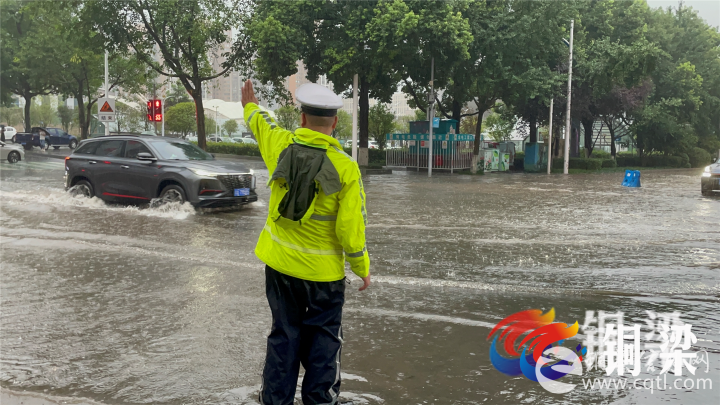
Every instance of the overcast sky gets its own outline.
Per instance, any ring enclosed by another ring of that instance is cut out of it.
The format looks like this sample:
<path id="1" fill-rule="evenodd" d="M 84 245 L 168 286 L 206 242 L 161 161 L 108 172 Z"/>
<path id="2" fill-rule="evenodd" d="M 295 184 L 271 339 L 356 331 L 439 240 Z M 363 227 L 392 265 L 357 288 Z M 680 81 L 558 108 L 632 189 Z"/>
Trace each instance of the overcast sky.
<path id="1" fill-rule="evenodd" d="M 705 20 L 710 25 L 716 27 L 720 27 L 720 0 L 685 0 L 683 2 L 685 6 L 691 7 L 698 12 L 699 16 Z M 670 6 L 677 8 L 679 1 L 675 0 L 647 0 L 648 6 L 655 8 L 661 7 L 666 8 Z"/>

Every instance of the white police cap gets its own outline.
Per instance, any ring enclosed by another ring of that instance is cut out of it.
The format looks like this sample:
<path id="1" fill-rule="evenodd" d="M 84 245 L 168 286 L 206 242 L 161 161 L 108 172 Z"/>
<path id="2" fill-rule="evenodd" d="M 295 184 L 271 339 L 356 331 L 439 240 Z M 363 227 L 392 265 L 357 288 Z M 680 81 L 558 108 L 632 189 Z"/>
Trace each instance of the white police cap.
<path id="1" fill-rule="evenodd" d="M 309 115 L 322 116 L 327 116 L 331 117 L 337 115 L 337 110 L 343 107 L 343 102 L 341 98 L 332 91 L 327 88 L 317 84 L 311 83 L 303 85 L 296 90 L 295 97 L 301 105 L 302 111 Z"/>

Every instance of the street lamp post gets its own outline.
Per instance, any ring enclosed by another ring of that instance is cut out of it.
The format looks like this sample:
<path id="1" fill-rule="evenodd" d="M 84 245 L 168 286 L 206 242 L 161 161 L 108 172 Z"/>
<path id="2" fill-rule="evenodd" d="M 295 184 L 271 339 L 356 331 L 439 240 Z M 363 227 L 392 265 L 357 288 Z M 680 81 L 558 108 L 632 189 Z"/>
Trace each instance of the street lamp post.
<path id="1" fill-rule="evenodd" d="M 569 174 L 569 154 L 570 148 L 571 126 L 571 93 L 572 71 L 573 43 L 574 24 L 574 20 L 571 20 L 571 25 L 569 49 L 569 59 L 568 82 L 567 97 L 566 116 L 565 135 L 564 158 L 563 174 Z"/>
<path id="2" fill-rule="evenodd" d="M 218 113 L 218 106 L 215 107 L 216 113 L 216 118 L 215 116 L 216 126 L 216 131 L 215 133 L 216 137 L 219 137 L 218 133 L 219 131 Z"/>
<path id="3" fill-rule="evenodd" d="M 551 98 L 551 102 L 549 116 L 549 127 L 547 155 L 548 157 L 547 170 L 547 174 L 551 174 L 552 158 L 552 142 L 553 120 L 553 114 L 554 98 Z"/>
<path id="4" fill-rule="evenodd" d="M 428 165 L 428 177 L 432 177 L 433 151 L 433 133 L 434 111 L 434 103 L 435 99 L 434 90 L 434 56 L 431 60 L 431 79 L 430 83 L 431 89 L 429 100 L 428 108 L 429 128 L 429 143 L 428 147 L 429 152 Z"/>

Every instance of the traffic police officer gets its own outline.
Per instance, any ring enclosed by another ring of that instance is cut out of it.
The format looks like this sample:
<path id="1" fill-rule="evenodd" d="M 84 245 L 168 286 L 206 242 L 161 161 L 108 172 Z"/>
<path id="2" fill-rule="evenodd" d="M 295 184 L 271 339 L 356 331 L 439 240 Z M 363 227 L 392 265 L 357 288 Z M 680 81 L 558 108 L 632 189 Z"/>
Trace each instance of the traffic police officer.
<path id="1" fill-rule="evenodd" d="M 302 400 L 304 404 L 337 404 L 340 384 L 340 360 L 342 341 L 341 320 L 345 286 L 345 261 L 349 262 L 352 271 L 364 281 L 361 291 L 370 285 L 369 258 L 365 244 L 366 211 L 363 184 L 357 163 L 343 151 L 338 141 L 330 136 L 337 124 L 337 110 L 343 106 L 342 99 L 328 89 L 316 84 L 304 84 L 295 93 L 301 107 L 301 126 L 294 133 L 279 127 L 274 119 L 259 106 L 249 79 L 242 88 L 242 101 L 246 125 L 255 135 L 261 154 L 270 174 L 268 184 L 271 189 L 269 213 L 255 250 L 257 257 L 266 264 L 266 294 L 272 314 L 272 328 L 267 340 L 267 350 L 259 402 L 264 405 L 292 405 L 301 363 L 305 371 L 302 386 Z"/>

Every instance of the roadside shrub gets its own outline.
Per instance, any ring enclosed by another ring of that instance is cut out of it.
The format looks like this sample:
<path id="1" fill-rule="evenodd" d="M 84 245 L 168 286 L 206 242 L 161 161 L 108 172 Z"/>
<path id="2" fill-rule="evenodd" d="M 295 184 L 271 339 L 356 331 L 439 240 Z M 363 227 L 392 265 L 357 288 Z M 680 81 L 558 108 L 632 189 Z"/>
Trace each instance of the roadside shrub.
<path id="1" fill-rule="evenodd" d="M 585 159 L 585 169 L 588 170 L 594 170 L 592 171 L 600 170 L 602 166 L 603 159 L 595 159 L 591 158 L 589 159 Z"/>
<path id="2" fill-rule="evenodd" d="M 692 167 L 696 168 L 706 166 L 711 163 L 711 155 L 707 151 L 699 147 L 695 147 L 688 151 L 689 161 Z"/>
<path id="3" fill-rule="evenodd" d="M 525 153 L 521 151 L 519 151 L 515 153 L 515 160 L 519 159 L 524 161 Z"/>
<path id="4" fill-rule="evenodd" d="M 619 154 L 616 159 L 616 163 L 617 167 L 637 167 L 642 166 L 641 159 L 637 156 L 631 155 Z"/>
<path id="5" fill-rule="evenodd" d="M 254 144 L 223 142 L 218 143 L 212 142 L 207 142 L 207 152 L 211 153 L 226 154 L 232 154 L 246 156 L 261 156 L 258 145 Z M 197 145 L 197 141 L 192 143 Z"/>
<path id="6" fill-rule="evenodd" d="M 368 148 L 368 166 L 382 166 L 386 165 L 386 152 L 378 149 L 372 149 Z M 343 149 L 348 155 L 352 155 L 352 150 L 349 148 Z"/>
<path id="7" fill-rule="evenodd" d="M 564 158 L 562 157 L 558 157 L 553 159 L 552 166 L 553 169 L 563 169 L 564 162 Z"/>
<path id="8" fill-rule="evenodd" d="M 681 153 L 677 155 L 677 156 L 681 158 L 681 163 L 680 167 L 684 167 L 689 168 L 690 166 L 690 162 L 689 157 L 687 153 Z"/>
<path id="9" fill-rule="evenodd" d="M 592 155 L 591 153 L 591 158 L 603 159 L 607 159 L 611 158 L 611 154 L 601 149 L 597 149 L 599 150 L 593 150 Z"/>
<path id="10" fill-rule="evenodd" d="M 615 160 L 610 158 L 611 159 L 603 159 L 602 162 L 602 167 L 605 168 L 613 168 L 617 167 L 617 164 Z"/>

